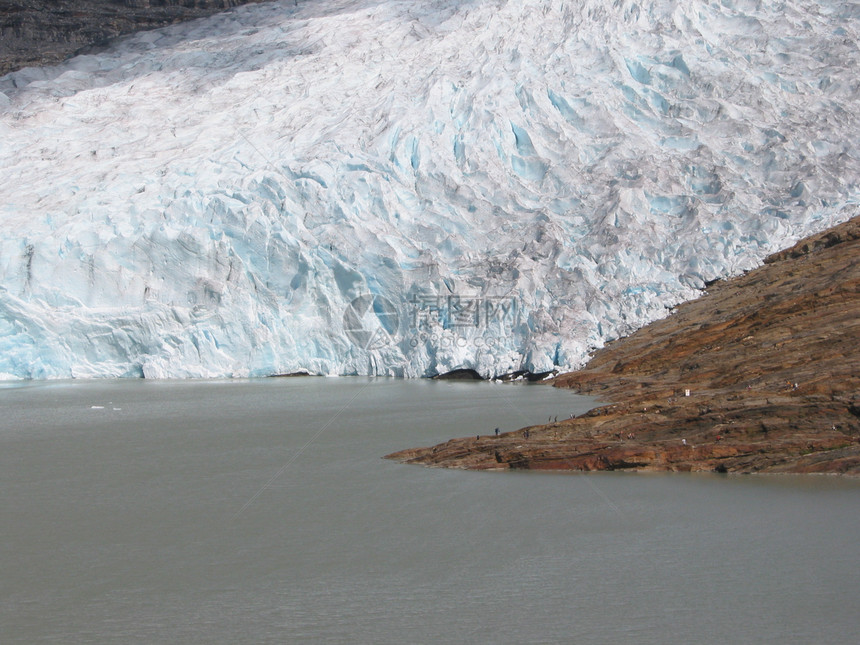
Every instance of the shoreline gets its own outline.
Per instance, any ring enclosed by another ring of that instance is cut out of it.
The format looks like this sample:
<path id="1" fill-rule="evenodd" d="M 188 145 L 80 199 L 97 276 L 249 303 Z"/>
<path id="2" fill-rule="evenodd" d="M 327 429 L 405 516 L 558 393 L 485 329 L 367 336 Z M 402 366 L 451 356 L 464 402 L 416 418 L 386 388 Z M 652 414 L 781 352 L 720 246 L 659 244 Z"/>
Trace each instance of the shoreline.
<path id="1" fill-rule="evenodd" d="M 556 377 L 553 384 L 609 402 L 577 417 L 555 423 L 532 426 L 496 437 L 454 439 L 436 446 L 400 451 L 385 457 L 405 463 L 476 470 L 533 470 L 755 473 L 804 473 L 860 475 L 860 269 L 860 216 L 766 258 L 764 265 L 744 275 L 710 285 L 704 296 L 678 306 L 671 315 L 599 350 L 582 370 Z"/>

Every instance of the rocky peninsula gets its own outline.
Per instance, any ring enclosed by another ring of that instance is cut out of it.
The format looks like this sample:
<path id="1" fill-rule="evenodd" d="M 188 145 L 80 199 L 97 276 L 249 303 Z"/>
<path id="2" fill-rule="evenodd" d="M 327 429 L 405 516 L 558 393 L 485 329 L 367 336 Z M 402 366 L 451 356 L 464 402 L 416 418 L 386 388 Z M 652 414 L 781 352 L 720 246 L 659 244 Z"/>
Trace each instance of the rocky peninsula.
<path id="1" fill-rule="evenodd" d="M 584 369 L 556 377 L 554 384 L 610 402 L 578 417 L 494 436 L 455 439 L 433 447 L 406 450 L 388 455 L 389 459 L 430 466 L 482 470 L 524 469 L 551 470 L 710 471 L 728 473 L 836 473 L 860 475 L 860 216 L 767 258 L 763 266 L 744 275 L 709 285 L 704 296 L 677 307 L 671 315 L 597 351 Z"/>
<path id="2" fill-rule="evenodd" d="M 174 23 L 207 16 L 240 5 L 264 1 L 260 0 L 10 0 L 0 4 L 0 76 L 27 66 L 39 66 L 56 64 L 69 57 L 95 47 L 106 45 L 112 39 L 125 34 L 166 26 Z"/>

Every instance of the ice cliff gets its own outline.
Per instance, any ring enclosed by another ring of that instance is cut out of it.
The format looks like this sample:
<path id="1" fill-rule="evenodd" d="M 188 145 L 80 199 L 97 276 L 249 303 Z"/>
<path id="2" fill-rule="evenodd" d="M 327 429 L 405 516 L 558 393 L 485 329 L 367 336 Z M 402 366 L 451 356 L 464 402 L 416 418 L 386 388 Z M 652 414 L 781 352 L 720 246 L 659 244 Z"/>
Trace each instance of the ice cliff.
<path id="1" fill-rule="evenodd" d="M 755 267 L 767 253 L 856 214 L 860 173 L 859 5 L 845 2 L 479 0 L 271 2 L 123 39 L 102 54 L 77 57 L 57 67 L 23 70 L 0 78 L 0 371 L 5 379 L 108 376 L 201 377 L 287 373 L 427 375 L 465 366 L 485 374 L 579 366 L 589 350 L 667 313 L 669 307 L 696 295 L 707 281 Z"/>

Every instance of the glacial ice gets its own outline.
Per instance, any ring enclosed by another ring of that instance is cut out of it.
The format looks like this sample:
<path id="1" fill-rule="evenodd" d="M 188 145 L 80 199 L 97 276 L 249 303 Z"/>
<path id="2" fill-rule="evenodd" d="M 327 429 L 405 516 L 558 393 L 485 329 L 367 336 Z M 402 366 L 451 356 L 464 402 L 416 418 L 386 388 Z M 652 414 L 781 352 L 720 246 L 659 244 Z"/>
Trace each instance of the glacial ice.
<path id="1" fill-rule="evenodd" d="M 0 78 L 0 373 L 6 379 L 132 376 L 152 378 L 248 376 L 297 372 L 421 376 L 466 367 L 491 376 L 523 368 L 536 372 L 580 366 L 593 348 L 660 317 L 678 302 L 696 296 L 708 280 L 755 268 L 766 254 L 856 214 L 860 173 L 860 86 L 857 82 L 860 5 L 839 2 L 677 1 L 431 0 L 422 3 L 390 0 L 289 1 L 243 7 L 214 17 L 121 39 L 101 53 L 78 56 L 57 67 L 23 70 Z"/>

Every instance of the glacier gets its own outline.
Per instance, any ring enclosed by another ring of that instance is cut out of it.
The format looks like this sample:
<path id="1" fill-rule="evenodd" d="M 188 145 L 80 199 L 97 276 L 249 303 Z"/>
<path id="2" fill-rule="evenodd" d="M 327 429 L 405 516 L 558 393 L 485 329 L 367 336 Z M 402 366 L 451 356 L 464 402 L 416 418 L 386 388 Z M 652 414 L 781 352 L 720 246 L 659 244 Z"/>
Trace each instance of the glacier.
<path id="1" fill-rule="evenodd" d="M 860 4 L 842 2 L 674 1 L 452 0 L 292 0 L 244 7 L 216 16 L 120 39 L 106 49 L 47 68 L 21 70 L 0 78 L 0 379 L 244 377 L 291 373 L 424 376 L 467 367 L 489 377 L 517 370 L 537 372 L 578 367 L 602 344 L 670 313 L 672 306 L 699 294 L 709 281 L 750 270 L 771 252 L 857 214 L 860 169 L 860 92 L 858 42 Z"/>

